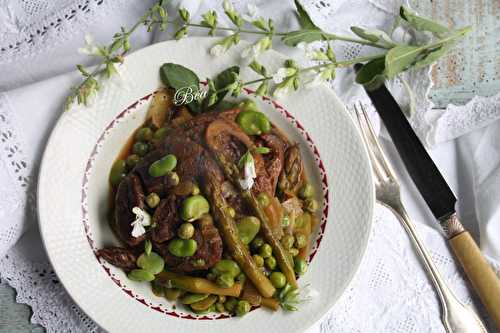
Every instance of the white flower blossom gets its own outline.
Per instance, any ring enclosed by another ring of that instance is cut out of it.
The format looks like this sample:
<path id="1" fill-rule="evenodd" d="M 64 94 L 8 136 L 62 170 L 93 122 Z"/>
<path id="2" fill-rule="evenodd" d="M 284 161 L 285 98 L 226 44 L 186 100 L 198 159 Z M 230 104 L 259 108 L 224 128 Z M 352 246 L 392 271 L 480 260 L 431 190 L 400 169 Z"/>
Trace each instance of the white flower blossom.
<path id="1" fill-rule="evenodd" d="M 274 83 L 278 84 L 284 81 L 284 79 L 296 73 L 296 69 L 292 68 L 288 68 L 282 67 L 283 68 L 279 68 L 273 76 L 272 78 L 273 78 Z"/>
<path id="2" fill-rule="evenodd" d="M 242 58 L 246 58 L 248 62 L 249 63 L 259 55 L 263 52 L 270 48 L 272 43 L 271 39 L 268 37 L 264 37 L 252 45 L 248 47 L 241 52 L 241 56 Z"/>
<path id="3" fill-rule="evenodd" d="M 315 53 L 315 50 L 312 44 L 313 43 L 300 42 L 300 43 L 296 45 L 296 47 L 304 51 L 306 55 L 307 58 L 313 58 Z"/>
<path id="4" fill-rule="evenodd" d="M 215 44 L 210 50 L 210 54 L 213 56 L 220 56 L 226 52 L 226 48 L 223 45 L 219 44 Z"/>
<path id="5" fill-rule="evenodd" d="M 135 238 L 137 238 L 143 235 L 146 231 L 144 227 L 146 226 L 150 226 L 151 224 L 151 217 L 147 212 L 142 209 L 138 207 L 133 207 L 132 211 L 136 216 L 135 220 L 130 224 L 133 228 L 131 235 Z"/>
<path id="6" fill-rule="evenodd" d="M 291 89 L 289 85 L 283 87 L 279 87 L 273 92 L 273 96 L 277 98 L 280 98 L 286 95 L 290 92 Z"/>
<path id="7" fill-rule="evenodd" d="M 240 185 L 243 190 L 249 190 L 253 187 L 254 183 L 254 179 L 257 177 L 256 173 L 254 160 L 252 155 L 249 152 L 248 155 L 245 160 L 243 167 L 243 178 L 239 180 Z"/>
<path id="8" fill-rule="evenodd" d="M 254 4 L 249 3 L 248 5 L 247 3 L 247 13 L 243 14 L 242 17 L 244 21 L 250 22 L 255 21 L 258 17 L 258 9 L 256 5 Z"/>
<path id="9" fill-rule="evenodd" d="M 95 44 L 93 36 L 89 34 L 86 34 L 84 40 L 85 38 L 85 43 L 84 47 L 78 49 L 78 52 L 82 54 L 89 55 L 98 55 L 99 50 L 98 49 L 97 45 Z"/>

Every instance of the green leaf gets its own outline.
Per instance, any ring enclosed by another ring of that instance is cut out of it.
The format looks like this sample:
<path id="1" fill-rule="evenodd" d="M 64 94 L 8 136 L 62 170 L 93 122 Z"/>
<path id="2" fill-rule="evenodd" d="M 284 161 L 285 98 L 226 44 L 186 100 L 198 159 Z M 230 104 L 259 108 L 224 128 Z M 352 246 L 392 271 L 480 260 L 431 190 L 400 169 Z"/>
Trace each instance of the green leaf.
<path id="1" fill-rule="evenodd" d="M 223 71 L 219 73 L 213 81 L 213 83 L 215 90 L 219 90 L 224 88 L 230 85 L 235 84 L 239 76 L 240 68 L 237 66 L 232 66 Z M 224 91 L 217 93 L 216 97 L 211 97 L 214 93 L 209 91 L 209 93 L 202 103 L 204 111 L 214 110 L 221 101 L 223 101 L 228 91 Z"/>
<path id="2" fill-rule="evenodd" d="M 249 65 L 249 66 L 253 71 L 262 76 L 266 76 L 266 72 L 267 72 L 265 67 L 256 61 L 254 59 Z"/>
<path id="3" fill-rule="evenodd" d="M 296 13 L 301 28 L 306 29 L 318 29 L 314 23 L 312 21 L 309 16 L 300 3 L 296 0 L 294 1 L 297 9 L 297 15 Z"/>
<path id="4" fill-rule="evenodd" d="M 164 266 L 164 260 L 161 256 L 154 252 L 152 252 L 148 255 L 145 253 L 141 254 L 137 260 L 137 266 L 150 273 L 154 275 L 159 273 L 163 270 Z"/>
<path id="5" fill-rule="evenodd" d="M 141 282 L 148 282 L 153 281 L 155 277 L 154 276 L 153 274 L 143 269 L 134 269 L 126 276 L 131 280 Z"/>
<path id="6" fill-rule="evenodd" d="M 389 36 L 386 32 L 376 29 L 369 30 L 359 27 L 355 26 L 351 26 L 351 31 L 359 37 L 368 41 L 375 42 L 373 43 L 382 42 L 386 45 L 394 46 L 396 44 Z"/>
<path id="7" fill-rule="evenodd" d="M 305 29 L 303 30 L 299 30 L 286 33 L 282 38 L 283 43 L 289 46 L 295 46 L 301 42 L 310 43 L 314 41 L 326 39 L 324 37 L 325 33 L 318 29 Z"/>
<path id="8" fill-rule="evenodd" d="M 176 90 L 186 87 L 190 87 L 193 86 L 197 91 L 199 88 L 199 79 L 197 75 L 192 71 L 184 66 L 172 63 L 164 63 L 160 68 L 160 77 L 162 82 L 168 87 L 170 87 Z M 188 104 L 188 106 L 193 112 L 198 113 L 200 112 L 200 108 L 199 101 L 196 100 Z"/>
<path id="9" fill-rule="evenodd" d="M 152 249 L 152 245 L 151 241 L 147 240 L 145 242 L 145 251 L 146 255 L 149 255 L 151 253 Z"/>
<path id="10" fill-rule="evenodd" d="M 413 68 L 418 69 L 431 65 L 453 48 L 456 43 L 455 42 L 451 42 L 449 43 L 443 44 L 442 46 L 437 48 L 430 51 L 424 56 L 414 64 Z"/>
<path id="11" fill-rule="evenodd" d="M 400 17 L 409 23 L 414 29 L 421 31 L 428 31 L 437 34 L 442 34 L 451 31 L 446 27 L 437 22 L 430 19 L 419 16 L 411 9 L 405 6 L 400 6 Z"/>
<path id="12" fill-rule="evenodd" d="M 425 48 L 417 46 L 400 45 L 393 48 L 386 54 L 385 63 L 385 67 L 384 74 L 390 79 L 394 78 L 398 74 L 404 71 L 413 65 L 418 59 L 422 55 L 422 51 L 426 49 Z"/>
<path id="13" fill-rule="evenodd" d="M 385 69 L 385 58 L 381 57 L 373 60 L 363 65 L 356 75 L 356 82 L 359 84 L 364 85 L 367 90 L 373 90 L 377 88 L 384 83 L 385 79 L 384 71 Z"/>

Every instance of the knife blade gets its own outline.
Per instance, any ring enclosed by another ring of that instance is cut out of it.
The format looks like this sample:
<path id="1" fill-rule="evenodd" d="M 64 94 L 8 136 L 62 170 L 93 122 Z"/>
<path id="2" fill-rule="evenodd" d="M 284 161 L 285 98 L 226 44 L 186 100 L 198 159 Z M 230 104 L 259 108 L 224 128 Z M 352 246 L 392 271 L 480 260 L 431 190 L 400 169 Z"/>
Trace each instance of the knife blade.
<path id="1" fill-rule="evenodd" d="M 496 325 L 500 330 L 500 280 L 482 254 L 476 243 L 460 222 L 456 213 L 455 207 L 457 200 L 449 186 L 409 123 L 401 109 L 385 85 L 381 85 L 378 89 L 365 90 L 371 100 L 384 124 L 412 180 L 435 217 L 443 228 L 453 250 L 471 283 Z"/>

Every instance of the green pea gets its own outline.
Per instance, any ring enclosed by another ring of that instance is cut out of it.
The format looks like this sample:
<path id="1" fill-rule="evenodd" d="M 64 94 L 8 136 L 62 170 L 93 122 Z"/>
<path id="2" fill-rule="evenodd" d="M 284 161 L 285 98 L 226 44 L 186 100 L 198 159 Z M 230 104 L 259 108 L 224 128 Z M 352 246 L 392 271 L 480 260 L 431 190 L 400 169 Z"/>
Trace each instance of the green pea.
<path id="1" fill-rule="evenodd" d="M 311 216 L 308 212 L 304 213 L 295 218 L 294 223 L 294 227 L 297 228 L 304 228 L 311 223 Z"/>
<path id="2" fill-rule="evenodd" d="M 160 297 L 164 296 L 164 288 L 160 285 L 155 281 L 155 280 L 151 282 L 152 291 L 155 296 Z"/>
<path id="3" fill-rule="evenodd" d="M 305 183 L 300 189 L 298 195 L 303 199 L 308 199 L 313 197 L 314 195 L 314 190 L 312 186 L 308 183 Z"/>
<path id="4" fill-rule="evenodd" d="M 243 316 L 249 312 L 251 308 L 249 301 L 241 300 L 237 302 L 237 303 L 234 310 L 237 316 Z"/>
<path id="5" fill-rule="evenodd" d="M 110 183 L 114 186 L 118 185 L 125 177 L 126 175 L 126 165 L 125 161 L 121 160 L 116 160 L 113 164 L 110 171 L 109 178 Z"/>
<path id="6" fill-rule="evenodd" d="M 262 192 L 257 197 L 257 199 L 260 205 L 265 208 L 266 207 L 270 204 L 270 200 L 268 195 L 266 193 Z"/>
<path id="7" fill-rule="evenodd" d="M 264 241 L 262 237 L 258 236 L 254 238 L 254 239 L 251 243 L 251 249 L 255 252 L 257 252 L 259 249 L 264 243 Z"/>
<path id="8" fill-rule="evenodd" d="M 298 233 L 295 237 L 295 247 L 299 249 L 303 248 L 303 247 L 307 246 L 307 238 L 304 234 Z"/>
<path id="9" fill-rule="evenodd" d="M 263 133 L 268 133 L 271 129 L 271 125 L 268 119 L 263 113 L 255 111 L 242 111 L 237 115 L 236 121 L 246 134 L 251 135 L 259 135 Z"/>
<path id="10" fill-rule="evenodd" d="M 263 267 L 264 265 L 264 258 L 257 254 L 254 254 L 252 257 L 257 267 Z"/>
<path id="11" fill-rule="evenodd" d="M 301 258 L 295 258 L 294 261 L 294 268 L 295 272 L 299 275 L 303 275 L 307 270 L 308 266 L 305 260 Z"/>
<path id="12" fill-rule="evenodd" d="M 298 255 L 299 254 L 299 250 L 295 248 L 291 248 L 290 250 L 289 248 L 289 252 L 292 257 L 294 257 Z"/>
<path id="13" fill-rule="evenodd" d="M 172 288 L 168 288 L 170 289 L 165 289 L 165 296 L 168 300 L 172 301 L 176 300 L 182 295 L 182 291 L 180 289 Z"/>
<path id="14" fill-rule="evenodd" d="M 233 286 L 234 284 L 234 277 L 233 277 L 228 273 L 224 273 L 220 275 L 219 275 L 216 280 L 216 284 L 223 288 L 229 288 Z"/>
<path id="15" fill-rule="evenodd" d="M 140 157 L 136 154 L 132 154 L 128 156 L 126 160 L 126 163 L 129 168 L 131 168 L 135 167 L 140 160 Z"/>
<path id="16" fill-rule="evenodd" d="M 146 201 L 147 205 L 151 208 L 153 208 L 157 207 L 160 201 L 160 198 L 156 193 L 152 192 L 146 197 Z"/>
<path id="17" fill-rule="evenodd" d="M 187 305 L 195 303 L 203 300 L 209 297 L 209 294 L 200 294 L 188 293 L 179 299 L 179 301 L 183 304 L 187 304 Z"/>
<path id="18" fill-rule="evenodd" d="M 146 155 L 149 150 L 149 145 L 145 143 L 141 142 L 137 142 L 133 145 L 132 149 L 133 153 L 138 155 L 141 156 L 141 157 Z"/>
<path id="19" fill-rule="evenodd" d="M 291 235 L 286 235 L 281 239 L 281 243 L 282 245 L 285 249 L 289 249 L 292 248 L 293 245 L 295 240 L 293 236 Z"/>
<path id="20" fill-rule="evenodd" d="M 165 182 L 168 188 L 169 187 L 174 187 L 178 185 L 180 181 L 180 179 L 177 173 L 175 172 L 168 172 L 165 177 Z"/>
<path id="21" fill-rule="evenodd" d="M 218 302 L 220 303 L 224 303 L 226 300 L 226 296 L 222 295 L 218 295 Z"/>
<path id="22" fill-rule="evenodd" d="M 289 226 L 291 221 L 290 222 L 290 217 L 288 215 L 284 215 L 281 222 L 282 222 L 281 224 L 283 228 L 285 228 Z"/>
<path id="23" fill-rule="evenodd" d="M 283 273 L 279 272 L 272 272 L 270 276 L 270 281 L 275 288 L 279 289 L 284 287 L 287 281 L 285 276 Z"/>
<path id="24" fill-rule="evenodd" d="M 186 221 L 193 221 L 198 219 L 204 214 L 208 213 L 210 208 L 207 200 L 203 196 L 199 195 L 195 195 L 185 199 L 182 203 L 181 210 L 181 218 Z"/>
<path id="25" fill-rule="evenodd" d="M 228 215 L 232 217 L 233 219 L 236 215 L 236 212 L 234 208 L 230 207 L 227 207 L 227 211 Z"/>
<path id="26" fill-rule="evenodd" d="M 186 257 L 193 256 L 195 253 L 197 249 L 197 243 L 195 240 L 191 239 L 183 240 L 185 239 L 173 239 L 173 240 L 169 242 L 168 247 L 169 252 L 173 255 L 179 257 Z"/>
<path id="27" fill-rule="evenodd" d="M 150 272 L 146 270 L 142 269 L 135 269 L 131 271 L 130 271 L 127 276 L 130 280 L 134 281 L 143 282 L 149 282 L 154 280 L 154 275 Z"/>
<path id="28" fill-rule="evenodd" d="M 259 253 L 261 257 L 266 258 L 270 257 L 272 254 L 272 248 L 269 244 L 265 244 L 261 246 L 259 250 Z"/>
<path id="29" fill-rule="evenodd" d="M 159 177 L 163 176 L 167 174 L 175 168 L 177 163 L 177 159 L 174 155 L 170 154 L 169 154 L 158 160 L 156 161 L 151 164 L 148 170 L 150 176 L 155 177 Z"/>
<path id="30" fill-rule="evenodd" d="M 164 260 L 161 256 L 154 252 L 152 252 L 148 255 L 144 254 L 146 253 L 141 254 L 137 260 L 137 266 L 151 273 L 152 274 L 157 274 L 163 271 L 164 265 Z"/>
<path id="31" fill-rule="evenodd" d="M 164 127 L 160 128 L 154 132 L 153 137 L 154 140 L 161 140 L 165 138 L 168 133 L 168 128 Z"/>
<path id="32" fill-rule="evenodd" d="M 240 274 L 241 270 L 237 263 L 234 261 L 230 259 L 223 259 L 218 262 L 217 262 L 213 268 L 214 273 L 218 274 L 222 274 L 226 273 L 230 275 L 233 278 Z"/>
<path id="33" fill-rule="evenodd" d="M 233 297 L 229 297 L 224 304 L 225 309 L 230 312 L 233 312 L 238 302 L 239 301 L 235 298 Z"/>
<path id="34" fill-rule="evenodd" d="M 177 231 L 177 235 L 182 239 L 189 239 L 193 237 L 195 230 L 194 226 L 190 223 L 182 223 Z"/>
<path id="35" fill-rule="evenodd" d="M 305 202 L 305 209 L 310 212 L 312 213 L 316 212 L 319 207 L 319 206 L 318 202 L 314 199 L 307 199 Z"/>
<path id="36" fill-rule="evenodd" d="M 253 216 L 244 216 L 237 224 L 238 233 L 241 240 L 243 244 L 248 244 L 252 242 L 258 233 L 260 229 L 260 220 Z"/>
<path id="37" fill-rule="evenodd" d="M 153 136 L 153 133 L 151 129 L 146 127 L 143 127 L 136 132 L 135 138 L 137 141 L 146 142 L 151 140 Z"/>
<path id="38" fill-rule="evenodd" d="M 257 105 L 256 104 L 254 100 L 248 99 L 243 100 L 238 106 L 242 111 L 258 111 Z"/>
<path id="39" fill-rule="evenodd" d="M 215 304 L 215 308 L 217 312 L 222 313 L 226 311 L 225 307 L 223 303 L 218 302 L 218 303 Z"/>
<path id="40" fill-rule="evenodd" d="M 265 259 L 265 265 L 269 270 L 273 270 L 275 269 L 277 264 L 276 259 L 272 256 Z"/>

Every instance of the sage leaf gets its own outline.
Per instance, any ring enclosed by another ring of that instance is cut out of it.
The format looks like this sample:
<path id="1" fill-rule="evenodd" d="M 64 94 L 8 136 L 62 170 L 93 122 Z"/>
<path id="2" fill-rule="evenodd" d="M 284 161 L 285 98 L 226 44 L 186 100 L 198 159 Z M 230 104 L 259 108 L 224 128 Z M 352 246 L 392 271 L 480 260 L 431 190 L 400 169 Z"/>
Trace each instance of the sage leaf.
<path id="1" fill-rule="evenodd" d="M 454 42 L 450 42 L 450 43 L 443 44 L 443 45 L 435 49 L 430 51 L 424 56 L 414 64 L 413 68 L 415 69 L 419 69 L 428 66 L 432 64 L 447 53 L 455 44 Z"/>
<path id="2" fill-rule="evenodd" d="M 137 260 L 137 266 L 145 270 L 154 275 L 160 273 L 164 268 L 164 260 L 161 256 L 154 252 L 152 252 L 148 255 L 144 253 L 142 254 L 141 254 Z"/>
<path id="3" fill-rule="evenodd" d="M 305 29 L 303 30 L 299 30 L 286 33 L 282 38 L 283 43 L 289 46 L 295 46 L 301 42 L 310 43 L 319 40 L 325 39 L 325 33 L 318 29 Z"/>
<path id="4" fill-rule="evenodd" d="M 412 10 L 405 6 L 400 6 L 400 17 L 410 24 L 414 28 L 419 31 L 426 31 L 431 32 L 437 34 L 441 34 L 449 32 L 448 28 L 430 19 L 419 16 Z"/>
<path id="5" fill-rule="evenodd" d="M 386 78 L 384 74 L 385 66 L 385 57 L 381 57 L 370 61 L 362 66 L 360 70 L 356 73 L 356 82 L 364 86 L 368 91 L 377 89 L 379 87 L 383 84 Z"/>
<path id="6" fill-rule="evenodd" d="M 164 63 L 160 68 L 160 78 L 163 83 L 167 86 L 176 90 L 187 87 L 193 87 L 193 94 L 196 94 L 199 90 L 199 79 L 197 75 L 192 71 L 184 66 L 172 63 Z M 187 105 L 193 113 L 200 113 L 200 104 L 198 100 L 194 100 Z"/>
<path id="7" fill-rule="evenodd" d="M 297 13 L 296 14 L 301 28 L 306 29 L 318 29 L 317 27 L 312 21 L 309 16 L 300 3 L 296 0 L 294 1 L 297 9 Z"/>
<path id="8" fill-rule="evenodd" d="M 359 27 L 355 26 L 351 26 L 351 31 L 359 37 L 368 41 L 370 41 L 376 43 L 382 42 L 384 45 L 391 46 L 395 46 L 396 44 L 389 36 L 386 32 L 377 29 L 373 29 L 369 30 Z"/>
<path id="9" fill-rule="evenodd" d="M 235 84 L 239 76 L 240 67 L 236 66 L 232 66 L 219 73 L 213 81 L 213 85 L 215 90 L 219 90 L 230 85 Z M 211 97 L 216 93 L 210 90 L 208 94 L 202 103 L 202 107 L 203 111 L 207 111 L 214 110 L 224 98 L 229 91 L 224 91 L 217 93 L 216 97 Z"/>
<path id="10" fill-rule="evenodd" d="M 385 61 L 385 67 L 384 74 L 390 79 L 394 78 L 398 74 L 404 71 L 413 65 L 421 55 L 423 50 L 426 50 L 423 47 L 415 46 L 400 45 L 393 48 L 386 54 Z"/>

